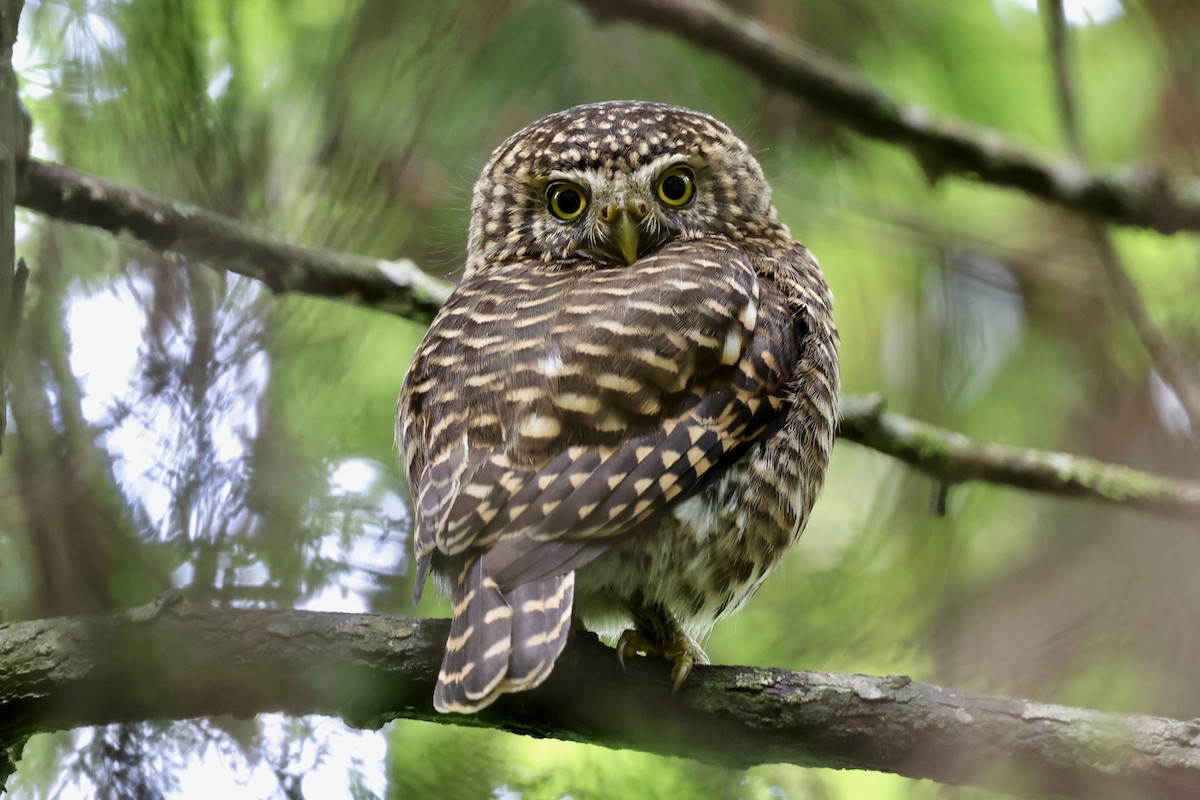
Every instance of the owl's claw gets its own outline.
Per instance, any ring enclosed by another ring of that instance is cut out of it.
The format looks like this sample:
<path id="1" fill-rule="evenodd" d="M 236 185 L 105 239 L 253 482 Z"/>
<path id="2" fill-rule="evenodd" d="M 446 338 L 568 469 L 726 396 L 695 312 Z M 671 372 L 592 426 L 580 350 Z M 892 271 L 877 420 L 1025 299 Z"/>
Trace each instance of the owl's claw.
<path id="1" fill-rule="evenodd" d="M 662 655 L 663 651 L 660 645 L 638 629 L 632 628 L 624 631 L 620 636 L 616 644 L 617 657 L 622 670 L 626 672 L 625 661 L 625 656 L 640 652 L 650 656 Z"/>
<path id="2" fill-rule="evenodd" d="M 623 632 L 617 641 L 616 648 L 618 660 L 623 670 L 625 669 L 625 656 L 639 652 L 649 656 L 661 656 L 672 662 L 671 677 L 674 691 L 678 691 L 688 677 L 694 665 L 698 664 L 705 665 L 710 663 L 707 656 L 697 643 L 682 631 L 675 631 L 670 640 L 665 646 L 648 636 L 636 627 Z"/>
<path id="3" fill-rule="evenodd" d="M 707 656 L 697 643 L 681 631 L 676 633 L 672 641 L 663 652 L 664 657 L 673 662 L 671 674 L 673 685 L 673 691 L 677 692 L 689 676 L 693 666 L 697 664 L 706 665 L 710 663 Z"/>

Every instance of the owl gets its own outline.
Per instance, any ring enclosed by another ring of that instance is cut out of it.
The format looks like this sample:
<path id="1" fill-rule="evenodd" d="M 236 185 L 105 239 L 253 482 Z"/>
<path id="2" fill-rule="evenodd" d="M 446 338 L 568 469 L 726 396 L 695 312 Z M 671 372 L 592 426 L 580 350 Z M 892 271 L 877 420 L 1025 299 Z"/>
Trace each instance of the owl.
<path id="1" fill-rule="evenodd" d="M 619 658 L 636 653 L 666 657 L 677 689 L 694 665 L 708 662 L 700 645 L 716 621 L 739 610 L 800 535 L 824 476 L 834 439 L 839 379 L 831 293 L 816 260 L 777 218 L 761 168 L 744 143 L 724 124 L 700 112 L 658 103 L 621 101 L 583 105 L 537 120 L 496 148 L 474 188 L 465 275 L 433 323 L 411 362 L 398 403 L 395 436 L 414 499 L 415 602 L 430 573 L 452 599 L 453 619 L 433 701 L 440 712 L 474 713 L 503 694 L 533 688 L 548 677 L 573 626 L 613 633 Z"/>

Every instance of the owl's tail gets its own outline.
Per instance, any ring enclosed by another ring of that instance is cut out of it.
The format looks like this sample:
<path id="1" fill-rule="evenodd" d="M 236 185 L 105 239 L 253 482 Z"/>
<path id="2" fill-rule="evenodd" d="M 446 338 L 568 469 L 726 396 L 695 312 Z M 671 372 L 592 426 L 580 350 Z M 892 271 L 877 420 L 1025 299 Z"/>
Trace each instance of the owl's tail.
<path id="1" fill-rule="evenodd" d="M 440 712 L 472 713 L 490 705 L 500 694 L 536 687 L 547 677 L 564 646 L 569 632 L 574 588 L 574 572 L 521 585 L 503 592 L 494 579 L 483 572 L 482 559 L 475 559 L 465 565 L 458 575 L 452 595 L 453 611 L 451 629 L 434 696 L 434 707 Z"/>

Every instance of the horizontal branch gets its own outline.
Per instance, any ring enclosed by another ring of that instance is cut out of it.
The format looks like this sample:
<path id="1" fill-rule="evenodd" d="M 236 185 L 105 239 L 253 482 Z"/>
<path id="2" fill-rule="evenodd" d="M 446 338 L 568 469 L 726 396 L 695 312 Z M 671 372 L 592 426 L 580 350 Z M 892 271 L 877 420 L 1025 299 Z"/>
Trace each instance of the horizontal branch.
<path id="1" fill-rule="evenodd" d="M 624 674 L 611 650 L 589 635 L 574 635 L 550 679 L 539 690 L 507 696 L 476 717 L 439 716 L 430 705 L 448 626 L 447 621 L 295 611 L 219 610 L 183 604 L 170 594 L 144 608 L 98 616 L 0 624 L 0 746 L 33 732 L 121 722 L 277 712 L 339 716 L 355 726 L 373 728 L 398 717 L 504 729 L 518 733 L 686 757 L 736 769 L 766 762 L 881 771 L 950 783 L 983 786 L 1038 797 L 1088 797 L 1097 787 L 1134 796 L 1179 797 L 1200 793 L 1200 753 L 1196 724 L 1153 717 L 1116 714 L 950 690 L 895 676 L 886 678 L 744 667 L 697 667 L 682 691 L 673 695 L 665 662 L 634 658 Z"/>
<path id="2" fill-rule="evenodd" d="M 422 322 L 429 322 L 451 287 L 421 272 L 410 262 L 386 262 L 290 245 L 224 216 L 121 186 L 63 166 L 29 161 L 18 200 L 27 207 L 61 220 L 97 227 L 114 233 L 125 230 L 155 249 L 179 252 L 192 259 L 263 281 L 277 291 L 295 291 L 382 309 Z M 1017 449 L 975 441 L 957 433 L 883 411 L 881 402 L 871 397 L 844 397 L 841 436 L 900 459 L 948 483 L 987 481 L 1029 490 L 1093 498 L 1167 514 L 1200 511 L 1200 487 L 1143 472 L 1065 454 Z M 404 263 L 407 274 L 398 278 L 393 268 Z"/>
<path id="3" fill-rule="evenodd" d="M 948 485 L 981 481 L 1039 492 L 1098 500 L 1174 517 L 1200 518 L 1200 484 L 1173 480 L 1153 474 L 1076 455 L 1028 449 L 975 440 L 960 433 L 885 411 L 882 399 L 876 396 L 849 396 L 842 399 L 841 437 L 898 459 Z"/>
<path id="4" fill-rule="evenodd" d="M 18 204 L 59 220 L 92 226 L 117 234 L 125 231 L 159 251 L 170 251 L 262 282 L 276 293 L 293 292 L 349 301 L 355 304 L 387 311 L 428 324 L 450 293 L 451 286 L 424 273 L 410 260 L 386 261 L 292 245 L 234 219 L 179 201 L 121 186 L 65 166 L 29 159 L 25 164 L 17 192 Z"/>
<path id="5" fill-rule="evenodd" d="M 1094 218 L 1171 233 L 1181 230 L 1200 230 L 1200 183 L 1173 184 L 1162 173 L 1145 168 L 1126 169 L 1104 175 L 1093 174 L 1074 162 L 1054 162 L 1016 147 L 999 133 L 944 117 L 937 119 L 924 107 L 896 102 L 848 68 L 710 0 L 579 0 L 598 19 L 629 19 L 666 31 L 724 56 L 758 76 L 763 82 L 798 96 L 823 113 L 866 136 L 897 144 L 910 150 L 933 180 L 949 174 L 970 176 L 987 183 L 1012 188 Z"/>

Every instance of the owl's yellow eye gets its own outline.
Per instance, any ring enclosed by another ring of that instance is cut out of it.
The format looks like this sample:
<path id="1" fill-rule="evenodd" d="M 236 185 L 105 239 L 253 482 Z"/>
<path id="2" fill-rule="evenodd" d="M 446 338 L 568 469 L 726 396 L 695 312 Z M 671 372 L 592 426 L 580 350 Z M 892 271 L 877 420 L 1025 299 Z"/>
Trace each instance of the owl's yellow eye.
<path id="1" fill-rule="evenodd" d="M 550 184 L 547 188 L 547 202 L 549 211 L 557 218 L 564 221 L 570 221 L 579 217 L 587 206 L 587 199 L 582 189 L 575 184 L 565 181 L 557 181 Z"/>
<path id="2" fill-rule="evenodd" d="M 695 189 L 694 183 L 695 175 L 691 168 L 684 166 L 676 166 L 667 170 L 659 177 L 656 188 L 657 197 L 665 204 L 672 207 L 682 207 L 688 205 L 694 197 Z"/>

